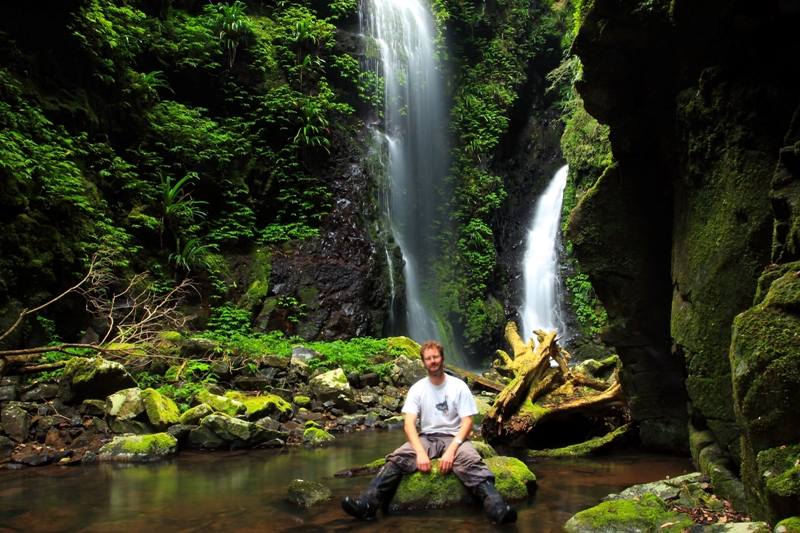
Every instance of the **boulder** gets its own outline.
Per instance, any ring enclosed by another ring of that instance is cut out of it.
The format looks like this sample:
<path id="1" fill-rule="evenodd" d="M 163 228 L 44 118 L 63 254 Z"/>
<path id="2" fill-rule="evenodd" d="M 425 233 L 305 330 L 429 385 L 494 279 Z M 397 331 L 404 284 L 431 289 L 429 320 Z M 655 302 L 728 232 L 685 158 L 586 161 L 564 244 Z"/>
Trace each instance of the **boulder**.
<path id="1" fill-rule="evenodd" d="M 214 409 L 205 403 L 202 403 L 185 411 L 179 418 L 179 423 L 183 425 L 199 425 L 202 419 L 214 413 Z"/>
<path id="2" fill-rule="evenodd" d="M 231 446 L 227 441 L 216 434 L 210 428 L 203 426 L 198 426 L 190 431 L 187 442 L 190 447 L 205 449 L 212 449 L 227 448 Z"/>
<path id="3" fill-rule="evenodd" d="M 197 445 L 196 437 L 207 438 L 209 430 L 219 439 L 207 439 L 207 443 L 199 446 L 213 448 L 222 446 L 215 444 L 221 440 L 227 445 L 234 448 L 253 447 L 275 439 L 286 438 L 285 433 L 268 429 L 263 426 L 222 414 L 213 414 L 204 418 L 197 430 L 193 430 L 189 437 L 190 444 Z"/>
<path id="4" fill-rule="evenodd" d="M 301 345 L 292 347 L 292 351 L 291 360 L 299 360 L 307 364 L 310 360 L 319 358 L 319 354 L 314 350 Z"/>
<path id="5" fill-rule="evenodd" d="M 125 369 L 123 365 L 98 357 L 90 358 L 74 357 L 68 361 L 63 371 L 59 384 L 58 398 L 63 402 L 78 404 L 87 399 L 104 399 L 108 396 L 120 390 L 136 387 L 136 381 Z"/>
<path id="6" fill-rule="evenodd" d="M 335 439 L 335 437 L 323 429 L 313 427 L 309 427 L 303 432 L 302 441 L 305 444 L 311 446 L 320 446 L 332 443 Z"/>
<path id="7" fill-rule="evenodd" d="M 98 458 L 101 461 L 140 462 L 148 462 L 157 461 L 174 456 L 177 451 L 177 439 L 166 433 L 158 433 L 149 435 L 117 436 L 112 442 L 103 446 L 99 451 Z"/>
<path id="8" fill-rule="evenodd" d="M 225 413 L 230 416 L 234 416 L 245 413 L 247 409 L 246 409 L 245 405 L 238 401 L 224 396 L 213 394 L 206 390 L 202 390 L 196 394 L 197 401 L 208 404 L 215 412 Z"/>
<path id="9" fill-rule="evenodd" d="M 218 350 L 220 346 L 217 342 L 208 339 L 200 338 L 190 338 L 183 341 L 181 348 L 182 356 L 188 358 L 202 358 Z"/>
<path id="10" fill-rule="evenodd" d="M 225 394 L 225 397 L 234 401 L 241 403 L 245 406 L 245 414 L 248 420 L 255 421 L 265 417 L 270 417 L 281 422 L 287 420 L 292 417 L 293 410 L 292 406 L 282 398 L 273 394 L 267 394 L 258 396 L 242 394 L 241 392 L 231 391 Z"/>
<path id="11" fill-rule="evenodd" d="M 427 376 L 427 372 L 418 354 L 415 358 L 410 358 L 403 356 L 398 357 L 393 361 L 392 374 L 392 378 L 395 385 L 402 386 L 410 386 Z"/>
<path id="12" fill-rule="evenodd" d="M 388 339 L 387 344 L 396 352 L 401 350 L 408 359 L 420 358 L 420 345 L 408 337 L 400 336 L 398 337 L 392 337 Z"/>
<path id="13" fill-rule="evenodd" d="M 461 482 L 451 473 L 443 475 L 439 471 L 439 459 L 431 460 L 432 468 L 430 474 L 416 473 L 404 476 L 389 507 L 392 510 L 447 507 L 457 505 L 474 504 L 475 498 Z M 521 460 L 510 457 L 492 457 L 484 461 L 496 476 L 495 486 L 507 502 L 525 499 L 535 487 L 536 477 Z"/>
<path id="14" fill-rule="evenodd" d="M 321 484 L 303 480 L 297 479 L 290 482 L 287 492 L 286 500 L 300 507 L 310 507 L 318 503 L 329 500 L 331 496 L 331 490 Z"/>
<path id="15" fill-rule="evenodd" d="M 12 453 L 16 446 L 16 443 L 10 439 L 0 435 L 0 463 L 7 461 L 11 457 Z"/>
<path id="16" fill-rule="evenodd" d="M 18 397 L 17 394 L 17 389 L 15 385 L 6 385 L 4 386 L 0 386 L 0 402 L 12 401 L 16 401 Z"/>
<path id="17" fill-rule="evenodd" d="M 339 368 L 332 371 L 327 372 L 311 379 L 309 385 L 313 394 L 317 400 L 323 402 L 337 399 L 341 393 L 351 398 L 355 396 L 342 369 Z"/>
<path id="18" fill-rule="evenodd" d="M 305 382 L 310 378 L 311 371 L 307 363 L 300 359 L 292 358 L 289 367 L 288 381 L 291 383 Z"/>
<path id="19" fill-rule="evenodd" d="M 480 426 L 484 418 L 491 408 L 491 405 L 484 400 L 485 397 L 473 396 L 476 406 L 478 409 L 478 414 L 473 416 L 473 424 L 476 426 Z"/>
<path id="20" fill-rule="evenodd" d="M 149 387 L 141 393 L 142 401 L 150 423 L 160 431 L 164 431 L 171 425 L 178 423 L 180 416 L 177 406 L 173 400 L 164 396 L 159 392 Z"/>
<path id="21" fill-rule="evenodd" d="M 53 399 L 57 396 L 59 391 L 58 384 L 54 383 L 37 383 L 20 394 L 20 400 L 24 402 L 41 402 Z"/>
<path id="22" fill-rule="evenodd" d="M 90 400 L 86 400 L 82 402 L 78 410 L 80 414 L 89 416 L 100 417 L 104 416 L 105 412 L 105 401 L 92 399 Z"/>
<path id="23" fill-rule="evenodd" d="M 108 416 L 118 421 L 130 420 L 134 419 L 145 412 L 145 407 L 142 397 L 142 391 L 137 387 L 122 390 L 110 395 L 106 398 L 105 411 Z"/>
<path id="24" fill-rule="evenodd" d="M 0 417 L 2 421 L 2 429 L 10 438 L 17 442 L 24 442 L 28 437 L 31 422 L 28 413 L 23 409 L 16 405 L 11 405 L 3 408 Z"/>

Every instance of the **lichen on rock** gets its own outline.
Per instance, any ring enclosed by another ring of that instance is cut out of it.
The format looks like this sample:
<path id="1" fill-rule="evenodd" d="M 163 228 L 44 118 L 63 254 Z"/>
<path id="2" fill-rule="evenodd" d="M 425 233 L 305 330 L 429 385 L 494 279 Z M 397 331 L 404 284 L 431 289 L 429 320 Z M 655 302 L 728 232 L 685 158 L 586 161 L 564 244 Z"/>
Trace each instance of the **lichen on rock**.
<path id="1" fill-rule="evenodd" d="M 140 462 L 157 461 L 171 457 L 177 452 L 177 439 L 166 433 L 158 433 L 149 435 L 116 436 L 112 442 L 105 445 L 101 448 L 97 458 L 101 461 Z"/>

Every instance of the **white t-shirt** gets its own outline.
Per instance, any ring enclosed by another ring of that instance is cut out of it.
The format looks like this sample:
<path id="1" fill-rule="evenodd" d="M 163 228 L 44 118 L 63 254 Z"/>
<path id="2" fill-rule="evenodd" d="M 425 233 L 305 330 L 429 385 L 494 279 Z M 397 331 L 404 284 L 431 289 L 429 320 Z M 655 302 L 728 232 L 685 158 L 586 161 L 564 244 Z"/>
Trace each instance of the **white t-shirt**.
<path id="1" fill-rule="evenodd" d="M 445 374 L 445 381 L 441 386 L 436 386 L 431 383 L 429 378 L 422 379 L 413 385 L 408 392 L 402 412 L 408 414 L 415 414 L 419 416 L 421 425 L 420 434 L 432 434 L 436 433 L 456 435 L 461 425 L 461 418 L 477 414 L 478 410 L 473 397 L 467 385 L 461 380 Z"/>

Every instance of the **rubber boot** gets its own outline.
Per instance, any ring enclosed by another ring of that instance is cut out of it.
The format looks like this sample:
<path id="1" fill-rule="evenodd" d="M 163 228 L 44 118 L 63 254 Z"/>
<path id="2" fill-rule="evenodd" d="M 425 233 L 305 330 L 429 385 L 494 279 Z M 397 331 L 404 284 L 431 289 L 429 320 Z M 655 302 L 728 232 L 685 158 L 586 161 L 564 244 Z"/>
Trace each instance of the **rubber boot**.
<path id="1" fill-rule="evenodd" d="M 483 501 L 486 516 L 495 524 L 505 524 L 517 522 L 517 513 L 513 508 L 506 504 L 491 480 L 485 480 L 473 488 L 474 494 Z"/>
<path id="2" fill-rule="evenodd" d="M 375 476 L 357 499 L 353 499 L 348 496 L 342 500 L 342 507 L 345 512 L 359 520 L 369 520 L 374 519 L 378 510 L 386 497 L 393 493 L 401 481 L 403 473 L 395 463 L 391 462 L 387 462 Z"/>

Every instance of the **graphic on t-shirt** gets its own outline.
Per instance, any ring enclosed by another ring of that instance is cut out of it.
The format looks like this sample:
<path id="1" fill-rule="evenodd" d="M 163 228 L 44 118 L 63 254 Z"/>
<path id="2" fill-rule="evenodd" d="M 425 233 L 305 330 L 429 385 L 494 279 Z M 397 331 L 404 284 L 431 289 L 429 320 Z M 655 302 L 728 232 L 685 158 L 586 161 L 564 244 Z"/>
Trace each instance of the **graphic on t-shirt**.
<path id="1" fill-rule="evenodd" d="M 445 396 L 445 398 L 443 402 L 436 404 L 435 405 L 436 409 L 441 411 L 445 414 L 447 414 L 448 410 L 447 403 L 447 396 Z"/>

